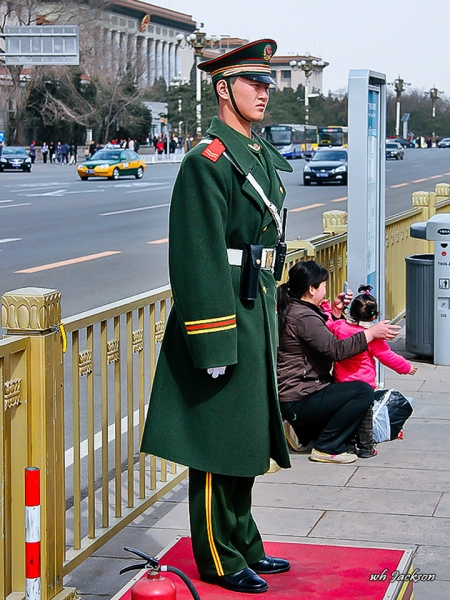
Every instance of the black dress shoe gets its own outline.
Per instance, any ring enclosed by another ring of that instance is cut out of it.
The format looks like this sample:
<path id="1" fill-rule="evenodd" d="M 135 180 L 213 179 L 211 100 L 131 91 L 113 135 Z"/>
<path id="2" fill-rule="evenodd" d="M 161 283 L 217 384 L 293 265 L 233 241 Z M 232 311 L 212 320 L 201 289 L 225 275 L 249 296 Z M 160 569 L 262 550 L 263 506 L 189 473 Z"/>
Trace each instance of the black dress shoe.
<path id="1" fill-rule="evenodd" d="M 290 564 L 287 560 L 279 558 L 271 557 L 266 555 L 256 563 L 248 566 L 254 571 L 259 574 L 273 574 L 285 572 L 290 569 Z"/>
<path id="2" fill-rule="evenodd" d="M 253 570 L 247 567 L 236 573 L 228 575 L 211 577 L 201 577 L 202 580 L 208 583 L 214 584 L 229 590 L 237 592 L 252 593 L 260 593 L 268 590 L 268 586 L 265 580 L 259 577 Z"/>

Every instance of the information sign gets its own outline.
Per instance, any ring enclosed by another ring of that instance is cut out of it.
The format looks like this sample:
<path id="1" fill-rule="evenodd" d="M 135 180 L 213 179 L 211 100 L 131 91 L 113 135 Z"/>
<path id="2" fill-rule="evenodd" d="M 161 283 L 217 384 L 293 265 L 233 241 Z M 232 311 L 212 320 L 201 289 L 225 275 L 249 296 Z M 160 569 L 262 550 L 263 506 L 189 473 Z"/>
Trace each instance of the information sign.
<path id="1" fill-rule="evenodd" d="M 6 42 L 5 65 L 27 65 L 31 64 L 48 65 L 79 65 L 79 57 L 78 26 L 70 25 L 55 26 L 45 25 L 43 26 L 6 26 L 4 34 Z"/>

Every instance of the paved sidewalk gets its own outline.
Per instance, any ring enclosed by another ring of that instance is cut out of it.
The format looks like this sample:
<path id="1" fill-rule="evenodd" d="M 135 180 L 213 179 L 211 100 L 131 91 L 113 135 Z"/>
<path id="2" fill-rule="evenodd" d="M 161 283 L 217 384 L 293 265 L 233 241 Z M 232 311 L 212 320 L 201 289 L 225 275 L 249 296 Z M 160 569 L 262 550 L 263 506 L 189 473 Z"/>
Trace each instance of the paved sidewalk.
<path id="1" fill-rule="evenodd" d="M 293 468 L 258 477 L 254 491 L 254 515 L 265 540 L 321 544 L 384 547 L 414 550 L 414 566 L 423 574 L 436 574 L 435 581 L 414 583 L 415 600 L 445 600 L 450 594 L 450 367 L 440 367 L 415 359 L 404 350 L 404 327 L 392 347 L 418 365 L 418 372 L 414 377 L 397 375 L 386 369 L 386 387 L 395 388 L 414 398 L 415 408 L 404 429 L 404 439 L 379 444 L 377 456 L 371 459 L 357 459 L 355 464 L 341 465 L 312 463 L 305 454 L 291 454 Z M 76 588 L 82 600 L 112 598 L 133 576 L 133 572 L 119 576 L 119 569 L 132 562 L 122 547 L 131 546 L 155 556 L 179 535 L 188 535 L 187 481 L 174 488 L 170 496 L 155 505 L 65 578 L 64 585 Z"/>

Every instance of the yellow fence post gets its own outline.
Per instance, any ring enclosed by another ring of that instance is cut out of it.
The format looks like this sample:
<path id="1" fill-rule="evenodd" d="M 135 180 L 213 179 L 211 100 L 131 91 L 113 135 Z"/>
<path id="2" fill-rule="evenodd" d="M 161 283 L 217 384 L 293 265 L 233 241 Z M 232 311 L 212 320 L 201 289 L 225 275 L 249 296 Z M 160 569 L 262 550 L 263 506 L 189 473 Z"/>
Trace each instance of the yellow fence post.
<path id="1" fill-rule="evenodd" d="M 421 221 L 426 222 L 433 216 L 436 214 L 436 192 L 427 192 L 419 191 L 412 193 L 412 203 L 413 207 L 418 207 L 422 208 L 422 216 Z M 433 242 L 424 241 L 418 241 L 417 247 L 420 248 L 420 253 L 433 253 Z"/>
<path id="2" fill-rule="evenodd" d="M 2 298 L 2 326 L 7 332 L 6 338 L 17 336 L 29 336 L 30 350 L 27 367 L 28 373 L 27 405 L 28 409 L 28 429 L 26 437 L 26 448 L 17 447 L 17 453 L 27 457 L 27 466 L 39 467 L 41 475 L 41 600 L 76 598 L 75 589 L 63 589 L 63 565 L 65 554 L 65 494 L 64 431 L 62 355 L 62 343 L 59 328 L 61 320 L 61 295 L 57 290 L 37 288 L 22 288 L 4 294 Z M 13 577 L 17 582 L 22 576 L 25 583 L 25 573 L 15 573 Z M 24 477 L 17 474 L 15 480 L 22 482 Z M 23 559 L 19 564 L 23 570 Z M 14 460 L 10 467 L 14 469 Z M 22 470 L 22 459 L 19 463 Z"/>

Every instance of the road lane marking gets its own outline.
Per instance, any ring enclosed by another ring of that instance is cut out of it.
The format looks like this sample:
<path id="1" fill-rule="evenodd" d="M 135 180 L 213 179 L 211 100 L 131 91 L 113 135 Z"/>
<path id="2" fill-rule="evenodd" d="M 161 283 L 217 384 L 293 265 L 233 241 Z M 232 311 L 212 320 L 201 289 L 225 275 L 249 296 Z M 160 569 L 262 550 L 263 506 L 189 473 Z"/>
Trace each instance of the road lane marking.
<path id="1" fill-rule="evenodd" d="M 170 202 L 165 204 L 157 205 L 124 210 L 105 213 L 101 213 L 100 216 L 108 216 L 127 213 L 135 212 L 153 209 L 158 208 L 166 207 L 170 206 Z"/>
<path id="2" fill-rule="evenodd" d="M 5 243 L 17 241 L 21 241 L 22 238 L 3 238 L 5 239 L 0 239 L 0 244 Z"/>
<path id="3" fill-rule="evenodd" d="M 318 204 L 314 204 L 302 207 L 291 209 L 290 208 L 288 212 L 298 212 L 307 210 L 312 209 L 318 207 L 324 206 L 326 204 L 322 203 L 316 203 Z"/>
<path id="4" fill-rule="evenodd" d="M 345 197 L 337 198 L 330 201 L 332 202 L 340 202 L 348 200 L 348 197 L 346 196 Z"/>
<path id="5" fill-rule="evenodd" d="M 435 179 L 445 176 L 445 174 L 441 174 L 441 175 L 430 176 L 429 179 Z"/>
<path id="6" fill-rule="evenodd" d="M 15 271 L 15 273 L 25 273 L 29 274 L 60 267 L 80 263 L 121 253 L 121 251 L 108 251 L 99 253 L 76 258 L 49 264 L 43 265 L 37 267 Z"/>
<path id="7" fill-rule="evenodd" d="M 28 197 L 32 197 L 53 196 L 61 196 L 67 191 L 64 189 L 59 189 L 57 190 L 51 191 L 49 192 L 29 194 L 30 193 L 24 194 L 20 194 Z"/>
<path id="8" fill-rule="evenodd" d="M 11 199 L 7 199 L 9 200 L 0 200 L 0 203 L 9 203 L 14 201 Z"/>
<path id="9" fill-rule="evenodd" d="M 412 183 L 420 183 L 428 180 L 426 179 L 428 178 L 423 178 L 421 179 L 413 180 Z"/>
<path id="10" fill-rule="evenodd" d="M 146 191 L 155 191 L 167 189 L 172 189 L 173 186 L 163 186 L 165 187 L 152 188 L 146 189 L 148 190 L 140 189 L 128 191 L 126 193 L 128 194 Z"/>
<path id="11" fill-rule="evenodd" d="M 168 238 L 163 238 L 161 239 L 148 242 L 146 243 L 149 244 L 163 244 L 168 242 Z"/>
<path id="12" fill-rule="evenodd" d="M 410 185 L 410 183 L 408 182 L 404 183 L 402 183 L 390 186 L 391 190 L 393 188 L 398 188 Z"/>
<path id="13" fill-rule="evenodd" d="M 28 206 L 32 204 L 30 203 L 20 203 L 16 204 L 12 204 L 3 206 L 0 206 L 0 209 L 13 208 L 23 206 Z"/>
<path id="14" fill-rule="evenodd" d="M 75 191 L 69 191 L 65 189 L 58 189 L 60 190 L 55 190 L 51 192 L 41 193 L 32 193 L 34 194 L 26 193 L 21 193 L 20 195 L 28 197 L 61 197 L 65 195 L 72 194 L 86 194 L 86 189 Z M 102 193 L 106 190 L 102 189 L 92 189 L 94 190 L 89 190 L 89 194 L 92 193 Z"/>

